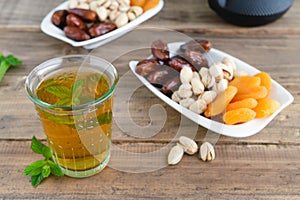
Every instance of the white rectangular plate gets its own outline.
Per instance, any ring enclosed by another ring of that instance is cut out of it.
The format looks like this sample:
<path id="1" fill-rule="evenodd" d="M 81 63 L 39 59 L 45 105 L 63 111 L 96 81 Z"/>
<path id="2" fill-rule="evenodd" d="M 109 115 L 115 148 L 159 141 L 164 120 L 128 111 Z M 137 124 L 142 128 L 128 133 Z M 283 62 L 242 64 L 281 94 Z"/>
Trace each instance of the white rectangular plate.
<path id="1" fill-rule="evenodd" d="M 75 47 L 79 47 L 82 46 L 87 49 L 91 49 L 105 44 L 125 34 L 133 29 L 140 24 L 149 19 L 155 15 L 162 9 L 164 4 L 163 0 L 160 0 L 159 4 L 153 8 L 143 13 L 143 14 L 127 24 L 108 33 L 101 36 L 84 41 L 80 41 L 78 42 L 66 37 L 63 31 L 57 27 L 51 22 L 51 18 L 53 14 L 56 10 L 68 9 L 69 0 L 61 4 L 48 13 L 42 21 L 41 26 L 41 30 L 46 34 L 70 44 Z"/>
<path id="2" fill-rule="evenodd" d="M 280 112 L 286 107 L 293 102 L 294 98 L 289 92 L 278 83 L 272 79 L 272 90 L 269 96 L 272 99 L 277 100 L 280 104 L 280 108 L 274 113 L 270 116 L 265 118 L 255 119 L 250 121 L 246 123 L 235 125 L 227 125 L 207 118 L 203 116 L 197 114 L 185 108 L 166 96 L 162 93 L 155 87 L 149 83 L 146 79 L 135 72 L 135 68 L 138 62 L 139 61 L 130 61 L 129 66 L 132 71 L 143 84 L 152 92 L 162 100 L 170 106 L 179 112 L 186 117 L 198 124 L 214 132 L 227 136 L 239 138 L 243 137 L 247 137 L 256 134 L 269 124 L 270 121 Z M 261 71 L 244 62 L 234 57 L 219 50 L 212 48 L 209 52 L 207 56 L 210 56 L 209 62 L 214 61 L 221 61 L 223 58 L 228 57 L 232 58 L 235 62 L 237 66 L 238 70 L 242 70 L 246 72 L 250 75 L 253 75 Z M 168 44 L 170 52 L 176 52 L 183 43 L 179 42 L 177 43 L 172 43 Z"/>

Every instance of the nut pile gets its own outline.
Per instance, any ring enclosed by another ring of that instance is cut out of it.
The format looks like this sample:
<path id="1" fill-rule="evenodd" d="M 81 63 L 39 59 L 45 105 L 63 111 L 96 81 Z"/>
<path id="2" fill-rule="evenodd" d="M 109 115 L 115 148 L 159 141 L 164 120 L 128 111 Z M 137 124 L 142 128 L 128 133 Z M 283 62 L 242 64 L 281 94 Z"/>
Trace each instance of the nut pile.
<path id="1" fill-rule="evenodd" d="M 133 20 L 139 16 L 143 13 L 143 8 L 139 6 L 130 6 L 130 0 L 70 0 L 69 7 L 71 9 L 75 8 L 79 8 L 89 10 L 96 12 L 99 19 L 99 21 L 103 22 L 108 21 L 112 22 L 118 27 L 124 26 L 126 24 Z"/>
<path id="2" fill-rule="evenodd" d="M 225 57 L 222 62 L 217 62 L 212 65 L 208 68 L 206 67 L 202 67 L 199 72 L 194 71 L 194 73 L 191 68 L 184 66 L 180 72 L 180 80 L 182 84 L 180 85 L 178 90 L 174 92 L 171 98 L 176 102 L 185 107 L 198 114 L 202 114 L 206 109 L 208 104 L 214 101 L 218 94 L 224 91 L 228 86 L 228 82 L 233 79 L 234 71 L 236 71 L 236 67 L 234 62 L 232 59 Z"/>
<path id="3" fill-rule="evenodd" d="M 151 51 L 154 58 L 140 61 L 137 65 L 135 71 L 140 75 L 146 78 L 151 84 L 160 89 L 160 91 L 182 106 L 196 113 L 204 116 L 210 118 L 220 115 L 224 123 L 231 125 L 244 123 L 256 118 L 268 117 L 276 111 L 280 106 L 279 102 L 268 98 L 272 87 L 272 81 L 270 75 L 265 72 L 258 73 L 253 76 L 249 76 L 246 72 L 238 70 L 235 62 L 231 58 L 226 57 L 221 61 L 215 62 L 210 67 L 204 55 L 210 51 L 211 45 L 210 41 L 204 40 L 195 40 L 187 42 L 180 46 L 178 55 L 171 58 L 167 44 L 161 40 L 155 40 L 151 46 Z"/>
<path id="4" fill-rule="evenodd" d="M 199 149 L 199 157 L 201 159 L 204 161 L 210 161 L 214 159 L 215 157 L 215 152 L 213 147 L 209 142 L 205 142 L 200 146 L 200 150 L 198 147 L 197 143 L 193 140 L 185 136 L 181 136 L 180 138 L 179 136 L 179 142 L 173 147 L 171 149 L 168 156 L 168 164 L 170 165 L 174 165 L 178 164 L 181 160 L 185 152 L 189 155 L 193 155 L 193 154 L 197 153 L 198 149 Z"/>

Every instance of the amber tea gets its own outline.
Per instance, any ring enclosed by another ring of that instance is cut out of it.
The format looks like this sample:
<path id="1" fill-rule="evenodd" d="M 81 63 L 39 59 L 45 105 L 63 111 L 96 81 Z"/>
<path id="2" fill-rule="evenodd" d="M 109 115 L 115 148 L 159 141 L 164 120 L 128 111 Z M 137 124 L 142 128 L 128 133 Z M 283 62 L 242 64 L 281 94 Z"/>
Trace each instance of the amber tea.
<path id="1" fill-rule="evenodd" d="M 35 96 L 38 100 L 35 99 L 36 108 L 39 114 L 41 122 L 53 155 L 53 159 L 59 164 L 66 175 L 77 177 L 86 177 L 94 174 L 100 171 L 105 167 L 109 160 L 110 155 L 112 116 L 112 102 L 113 100 L 111 88 L 116 82 L 111 80 L 110 74 L 98 72 L 87 67 L 70 67 L 62 68 L 47 74 L 42 79 L 35 90 Z"/>

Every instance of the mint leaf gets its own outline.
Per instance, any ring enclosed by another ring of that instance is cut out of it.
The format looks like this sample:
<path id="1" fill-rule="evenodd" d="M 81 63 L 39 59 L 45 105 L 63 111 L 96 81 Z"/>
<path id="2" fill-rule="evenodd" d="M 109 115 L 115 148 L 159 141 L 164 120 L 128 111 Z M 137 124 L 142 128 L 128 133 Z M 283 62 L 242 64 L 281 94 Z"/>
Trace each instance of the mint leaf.
<path id="1" fill-rule="evenodd" d="M 17 58 L 12 55 L 8 55 L 5 59 L 4 57 L 5 61 L 6 61 L 12 66 L 21 65 L 22 63 L 22 61 L 21 61 Z"/>
<path id="2" fill-rule="evenodd" d="M 82 87 L 84 82 L 84 80 L 79 80 L 75 81 L 71 87 L 71 89 L 70 89 L 72 93 L 72 98 L 78 98 L 82 91 Z"/>
<path id="3" fill-rule="evenodd" d="M 41 154 L 46 158 L 43 160 L 38 160 L 25 167 L 24 172 L 23 170 L 23 175 L 27 175 L 31 176 L 31 182 L 32 186 L 37 187 L 41 182 L 43 180 L 49 176 L 51 174 L 58 176 L 62 176 L 64 175 L 62 171 L 58 165 L 51 160 L 52 156 L 51 153 L 50 148 L 41 143 L 37 140 L 35 136 L 33 136 L 32 140 L 31 147 L 33 151 L 39 154 Z"/>
<path id="4" fill-rule="evenodd" d="M 7 55 L 9 56 L 5 57 L 1 54 L 0 55 L 0 81 L 1 81 L 4 75 L 8 69 L 12 66 L 14 66 L 22 64 L 22 61 L 21 61 L 12 55 Z"/>
<path id="5" fill-rule="evenodd" d="M 58 101 L 53 105 L 57 106 L 71 106 L 72 104 L 72 99 L 68 97 L 63 99 L 62 99 Z"/>
<path id="6" fill-rule="evenodd" d="M 48 163 L 50 167 L 51 171 L 52 174 L 56 176 L 62 176 L 64 175 L 61 169 L 57 164 L 50 160 L 48 160 Z"/>
<path id="7" fill-rule="evenodd" d="M 36 161 L 31 164 L 24 169 L 23 174 L 26 175 L 35 176 L 41 173 L 42 171 L 43 166 L 47 164 L 47 161 L 43 160 L 39 160 L 37 161 Z"/>
<path id="8" fill-rule="evenodd" d="M 41 172 L 39 175 L 33 176 L 31 178 L 31 182 L 32 186 L 36 187 L 40 184 L 42 180 L 46 178 L 45 176 L 44 178 Z"/>
<path id="9" fill-rule="evenodd" d="M 51 172 L 50 166 L 48 163 L 42 167 L 42 176 L 45 178 L 49 176 Z"/>
<path id="10" fill-rule="evenodd" d="M 47 159 L 51 158 L 52 156 L 52 154 L 50 148 L 45 145 L 37 140 L 35 136 L 32 138 L 31 149 L 36 153 L 41 154 Z"/>
<path id="11" fill-rule="evenodd" d="M 61 99 L 68 98 L 71 96 L 71 92 L 70 89 L 65 86 L 48 86 L 46 89 L 46 91 L 52 94 L 53 94 Z"/>
<path id="12" fill-rule="evenodd" d="M 98 122 L 100 125 L 107 124 L 111 123 L 112 119 L 112 112 L 110 111 L 107 112 L 98 116 L 97 117 Z"/>

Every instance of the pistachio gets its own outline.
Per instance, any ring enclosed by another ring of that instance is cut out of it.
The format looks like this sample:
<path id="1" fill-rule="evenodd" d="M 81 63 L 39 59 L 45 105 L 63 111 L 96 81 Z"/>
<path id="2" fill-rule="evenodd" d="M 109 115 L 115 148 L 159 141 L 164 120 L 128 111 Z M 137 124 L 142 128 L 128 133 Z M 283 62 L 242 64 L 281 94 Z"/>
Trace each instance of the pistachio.
<path id="1" fill-rule="evenodd" d="M 204 87 L 203 83 L 200 81 L 200 77 L 199 79 L 197 78 L 192 78 L 191 80 L 191 84 L 193 92 L 196 96 L 197 96 L 203 93 L 205 88 Z"/>
<path id="2" fill-rule="evenodd" d="M 222 79 L 216 84 L 217 88 L 217 92 L 219 93 L 224 91 L 228 86 L 228 80 L 226 79 Z"/>
<path id="3" fill-rule="evenodd" d="M 85 3 L 82 3 L 80 4 L 75 8 L 77 8 L 89 10 L 90 8 L 89 4 Z"/>
<path id="4" fill-rule="evenodd" d="M 119 11 L 123 12 L 127 12 L 130 8 L 130 6 L 126 4 L 120 4 L 118 10 L 119 8 Z"/>
<path id="5" fill-rule="evenodd" d="M 202 114 L 206 109 L 207 108 L 207 104 L 203 99 L 199 99 L 195 101 L 189 106 L 189 108 L 190 110 L 198 114 Z"/>
<path id="6" fill-rule="evenodd" d="M 208 91 L 206 91 L 200 96 L 198 97 L 202 99 L 206 102 L 206 104 L 210 104 L 215 99 L 217 95 L 217 92 L 212 90 Z"/>
<path id="7" fill-rule="evenodd" d="M 226 65 L 225 64 L 221 65 L 221 66 L 223 73 L 223 77 L 229 81 L 233 79 L 233 77 L 234 71 L 232 66 L 230 65 Z"/>
<path id="8" fill-rule="evenodd" d="M 129 10 L 129 12 L 133 12 L 135 15 L 137 17 L 141 15 L 142 15 L 143 11 L 143 8 L 139 6 L 131 6 Z"/>
<path id="9" fill-rule="evenodd" d="M 179 95 L 178 96 L 178 91 L 175 91 L 172 95 L 171 97 L 173 101 L 177 102 L 178 103 L 181 99 Z"/>
<path id="10" fill-rule="evenodd" d="M 180 79 L 182 83 L 189 83 L 191 80 L 193 76 L 193 73 L 191 68 L 186 66 L 185 66 L 181 69 L 180 74 Z"/>
<path id="11" fill-rule="evenodd" d="M 108 15 L 107 9 L 103 6 L 99 7 L 96 9 L 96 12 L 100 21 L 105 21 L 107 19 Z"/>
<path id="12" fill-rule="evenodd" d="M 178 90 L 178 94 L 180 98 L 187 98 L 191 97 L 193 93 L 192 90 L 192 86 L 188 83 L 184 83 L 181 85 L 180 86 Z"/>
<path id="13" fill-rule="evenodd" d="M 168 164 L 171 165 L 175 165 L 180 162 L 183 156 L 184 152 L 183 148 L 181 146 L 177 145 L 173 147 L 172 148 L 169 153 L 168 158 Z"/>
<path id="14" fill-rule="evenodd" d="M 109 8 L 112 2 L 111 0 L 106 0 L 102 5 L 103 7 L 108 8 Z"/>
<path id="15" fill-rule="evenodd" d="M 204 161 L 209 161 L 214 160 L 215 156 L 215 154 L 214 147 L 209 142 L 205 142 L 200 146 L 199 157 Z"/>
<path id="16" fill-rule="evenodd" d="M 97 12 L 96 11 L 99 6 L 98 3 L 98 1 L 93 1 L 89 4 L 90 6 L 90 10 Z"/>
<path id="17" fill-rule="evenodd" d="M 117 17 L 121 14 L 118 10 L 114 10 L 112 11 L 111 11 L 109 15 L 109 19 L 112 21 L 115 21 Z"/>
<path id="18" fill-rule="evenodd" d="M 228 66 L 230 66 L 233 70 L 234 71 L 238 70 L 237 69 L 235 62 L 233 61 L 234 60 L 228 57 L 225 57 L 222 61 L 222 63 Z"/>
<path id="19" fill-rule="evenodd" d="M 200 80 L 201 80 L 200 75 L 198 72 L 193 72 L 193 74 L 192 78 L 196 78 Z"/>
<path id="20" fill-rule="evenodd" d="M 122 13 L 119 15 L 118 16 L 115 21 L 115 23 L 118 28 L 125 25 L 126 24 L 127 24 L 129 19 L 128 18 L 127 14 L 126 13 Z"/>
<path id="21" fill-rule="evenodd" d="M 188 108 L 196 101 L 192 98 L 186 98 L 179 101 L 179 103 L 180 105 L 186 108 Z"/>
<path id="22" fill-rule="evenodd" d="M 212 76 L 215 77 L 216 80 L 218 81 L 222 79 L 223 78 L 223 74 L 222 65 L 225 65 L 220 62 L 217 62 L 215 63 L 214 64 L 210 66 L 209 71 Z"/>
<path id="23" fill-rule="evenodd" d="M 180 136 L 179 139 L 179 143 L 182 147 L 185 153 L 186 153 L 190 155 L 191 155 L 195 154 L 198 150 L 198 146 L 195 141 L 185 136 Z"/>
<path id="24" fill-rule="evenodd" d="M 117 10 L 119 6 L 119 3 L 116 1 L 112 1 L 110 6 L 109 7 L 110 10 Z"/>
<path id="25" fill-rule="evenodd" d="M 204 67 L 203 66 L 200 70 L 199 75 L 200 73 L 201 79 L 201 80 L 205 88 L 209 88 L 213 87 L 213 86 L 215 83 L 215 78 L 209 73 L 209 69 Z"/>

